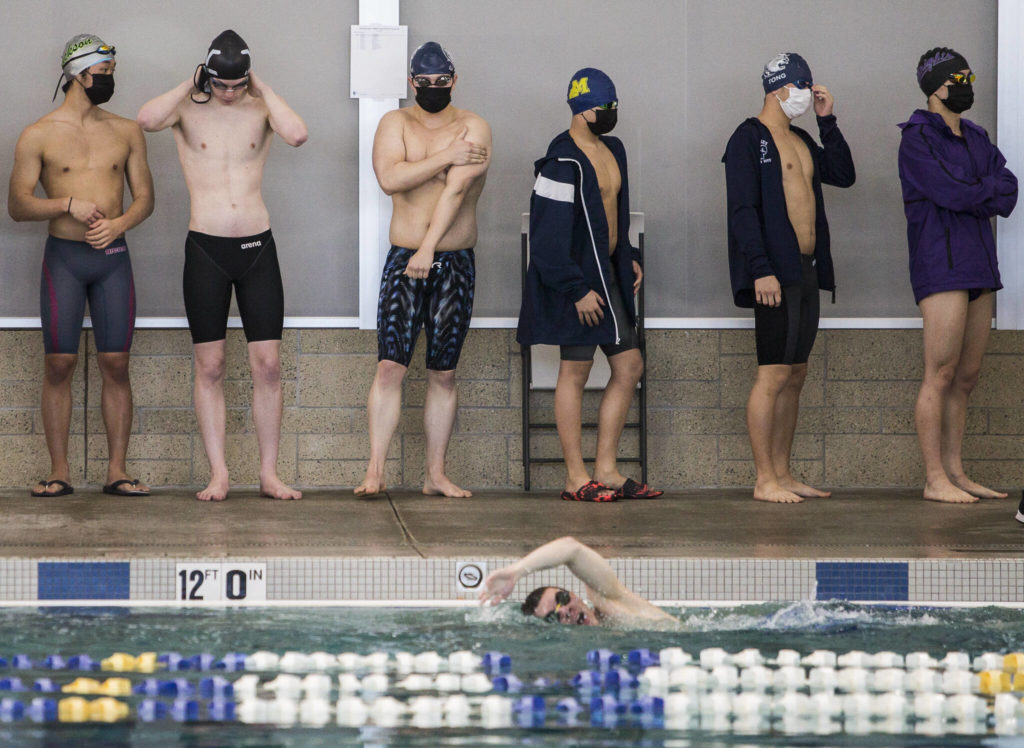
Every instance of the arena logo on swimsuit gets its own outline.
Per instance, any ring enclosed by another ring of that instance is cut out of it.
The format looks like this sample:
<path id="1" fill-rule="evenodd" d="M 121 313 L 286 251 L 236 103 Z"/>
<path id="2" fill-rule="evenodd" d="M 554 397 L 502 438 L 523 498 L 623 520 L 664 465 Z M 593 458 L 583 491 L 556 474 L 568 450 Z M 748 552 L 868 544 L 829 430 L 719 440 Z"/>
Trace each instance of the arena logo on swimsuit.
<path id="1" fill-rule="evenodd" d="M 261 247 L 262 245 L 260 240 L 249 242 L 240 244 L 240 249 L 244 250 L 250 248 Z"/>
<path id="2" fill-rule="evenodd" d="M 584 77 L 572 81 L 570 92 L 568 98 L 571 99 L 575 98 L 580 95 L 590 93 L 588 81 L 588 77 Z"/>

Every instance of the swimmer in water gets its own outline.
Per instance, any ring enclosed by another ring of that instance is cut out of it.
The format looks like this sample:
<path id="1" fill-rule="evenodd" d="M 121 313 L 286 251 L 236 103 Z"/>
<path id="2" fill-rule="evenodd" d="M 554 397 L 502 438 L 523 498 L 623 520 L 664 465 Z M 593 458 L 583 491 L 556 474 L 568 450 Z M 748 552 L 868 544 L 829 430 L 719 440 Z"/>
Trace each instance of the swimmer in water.
<path id="1" fill-rule="evenodd" d="M 513 564 L 493 572 L 486 579 L 479 599 L 483 605 L 496 605 L 509 596 L 519 580 L 532 573 L 565 565 L 585 586 L 589 603 L 571 591 L 552 586 L 539 587 L 530 592 L 521 606 L 522 613 L 552 623 L 593 626 L 610 625 L 622 628 L 637 628 L 665 622 L 678 623 L 676 619 L 627 588 L 616 576 L 608 562 L 594 550 L 572 537 L 563 537 L 541 546 Z"/>

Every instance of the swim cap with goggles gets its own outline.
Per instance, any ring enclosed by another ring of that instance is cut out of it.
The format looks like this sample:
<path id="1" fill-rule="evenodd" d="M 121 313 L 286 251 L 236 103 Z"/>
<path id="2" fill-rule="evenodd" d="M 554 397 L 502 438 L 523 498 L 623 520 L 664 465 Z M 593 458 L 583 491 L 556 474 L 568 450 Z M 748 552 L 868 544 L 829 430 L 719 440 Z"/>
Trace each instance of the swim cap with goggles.
<path id="1" fill-rule="evenodd" d="M 438 42 L 429 41 L 419 46 L 410 59 L 410 77 L 421 75 L 444 74 L 451 75 L 455 73 L 455 67 L 450 55 Z"/>
<path id="2" fill-rule="evenodd" d="M 107 61 L 113 60 L 116 54 L 116 49 L 112 46 L 108 45 L 95 34 L 78 34 L 70 39 L 65 45 L 61 58 L 62 72 L 51 100 L 55 100 L 57 92 L 65 80 L 69 83 L 78 75 L 92 66 Z"/>
<path id="3" fill-rule="evenodd" d="M 765 94 L 766 94 L 792 83 L 799 89 L 805 89 L 813 85 L 813 78 L 809 66 L 802 56 L 794 52 L 779 53 L 764 66 L 762 74 L 762 81 Z"/>
<path id="4" fill-rule="evenodd" d="M 938 91 L 944 84 L 951 74 L 959 72 L 970 67 L 964 57 L 952 49 L 939 47 L 926 52 L 919 61 L 917 69 L 917 80 L 922 91 L 926 96 L 930 96 Z"/>
<path id="5" fill-rule="evenodd" d="M 602 107 L 617 101 L 617 94 L 614 84 L 608 75 L 599 69 L 587 67 L 579 70 L 573 74 L 567 90 L 567 102 L 574 115 L 596 107 Z"/>
<path id="6" fill-rule="evenodd" d="M 425 111 L 432 114 L 440 112 L 450 105 L 455 71 L 454 63 L 448 53 L 438 42 L 428 41 L 419 47 L 414 53 L 410 61 L 410 77 L 414 79 L 415 99 L 418 105 Z M 448 76 L 450 82 L 442 82 L 444 78 L 438 78 L 436 83 L 427 85 L 420 77 L 429 75 Z"/>
<path id="7" fill-rule="evenodd" d="M 198 66 L 194 75 L 194 85 L 197 90 L 210 94 L 210 78 L 225 80 L 240 80 L 248 78 L 251 66 L 251 56 L 247 44 L 237 33 L 229 29 L 217 36 L 210 45 L 205 62 Z M 198 100 L 191 96 L 196 103 L 206 103 L 210 99 Z"/>

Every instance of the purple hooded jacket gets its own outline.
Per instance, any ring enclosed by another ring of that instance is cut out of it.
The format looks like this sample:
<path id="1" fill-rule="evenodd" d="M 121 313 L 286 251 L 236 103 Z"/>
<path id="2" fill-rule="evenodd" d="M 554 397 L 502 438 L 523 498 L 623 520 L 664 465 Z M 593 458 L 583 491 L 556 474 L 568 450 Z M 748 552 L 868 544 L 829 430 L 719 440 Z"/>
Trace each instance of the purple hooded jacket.
<path id="1" fill-rule="evenodd" d="M 907 122 L 901 123 L 902 137 L 899 153 L 899 168 L 907 226 L 911 279 L 916 303 L 933 293 L 961 289 L 972 291 L 1002 288 L 998 270 L 996 248 L 990 219 L 997 215 L 1008 217 L 1017 202 L 1017 178 L 1006 167 L 1006 161 L 983 128 L 965 119 L 961 119 L 962 138 L 955 136 L 939 114 L 917 109 Z"/>

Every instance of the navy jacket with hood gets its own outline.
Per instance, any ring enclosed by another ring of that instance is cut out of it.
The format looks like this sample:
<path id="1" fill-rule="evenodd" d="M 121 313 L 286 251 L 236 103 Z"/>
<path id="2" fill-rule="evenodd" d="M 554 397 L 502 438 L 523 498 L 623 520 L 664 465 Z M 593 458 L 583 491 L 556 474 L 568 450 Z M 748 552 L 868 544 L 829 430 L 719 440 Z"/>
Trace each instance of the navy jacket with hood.
<path id="1" fill-rule="evenodd" d="M 916 302 L 936 292 L 961 289 L 998 289 L 1002 287 L 998 270 L 996 250 L 990 219 L 997 215 L 1008 217 L 1017 202 L 1017 181 L 997 147 L 991 143 L 984 129 L 966 119 L 961 119 L 962 138 L 955 136 L 940 114 L 919 109 L 901 126 L 902 136 L 899 154 L 899 168 L 907 225 L 911 280 Z"/>
<path id="2" fill-rule="evenodd" d="M 788 215 L 782 181 L 782 169 L 779 153 L 767 127 L 756 117 L 745 120 L 730 138 L 723 160 L 726 172 L 730 274 L 735 305 L 742 307 L 754 307 L 754 280 L 774 274 L 782 287 L 799 284 L 802 274 L 799 245 Z M 818 146 L 807 132 L 791 125 L 790 129 L 805 142 L 814 163 L 813 186 L 816 205 L 816 241 L 814 254 L 820 290 L 835 291 L 834 271 L 830 250 L 830 237 L 821 188 L 822 183 L 842 187 L 853 186 L 856 177 L 851 152 L 837 125 L 835 115 L 816 117 L 822 146 Z"/>
<path id="3" fill-rule="evenodd" d="M 585 345 L 613 344 L 617 342 L 614 314 L 609 304 L 603 307 L 604 318 L 598 326 L 590 327 L 580 323 L 575 304 L 593 289 L 607 302 L 610 263 L 614 263 L 624 306 L 631 319 L 619 322 L 620 329 L 636 322 L 632 283 L 634 276 L 631 262 L 639 259 L 639 252 L 629 244 L 629 209 L 627 167 L 624 147 L 618 138 L 606 136 L 599 137 L 616 158 L 621 176 L 621 185 L 618 197 L 618 239 L 614 252 L 609 255 L 609 230 L 596 174 L 589 160 L 572 139 L 567 130 L 552 141 L 545 156 L 534 163 L 536 179 L 531 199 L 529 231 L 530 257 L 518 325 L 517 340 L 520 344 Z"/>

